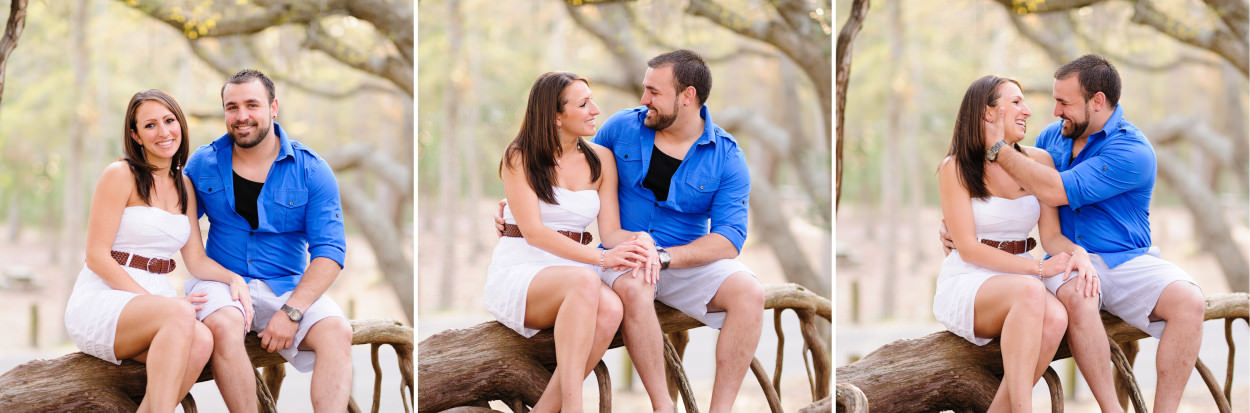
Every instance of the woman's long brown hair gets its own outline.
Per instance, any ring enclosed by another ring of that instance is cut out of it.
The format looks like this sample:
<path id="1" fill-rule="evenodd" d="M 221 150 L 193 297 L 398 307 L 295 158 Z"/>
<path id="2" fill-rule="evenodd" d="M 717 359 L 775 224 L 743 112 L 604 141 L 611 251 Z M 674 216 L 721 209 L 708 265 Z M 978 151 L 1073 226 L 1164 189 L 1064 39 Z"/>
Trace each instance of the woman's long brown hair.
<path id="1" fill-rule="evenodd" d="M 1003 82 L 1010 82 L 1019 86 L 1019 82 L 1012 79 L 987 74 L 973 82 L 966 91 L 956 118 L 953 135 L 947 156 L 954 158 L 959 169 L 960 180 L 972 198 L 983 199 L 991 195 L 984 181 L 984 166 L 986 150 L 984 143 L 985 137 L 983 116 L 988 107 L 996 107 L 1000 94 L 997 89 Z"/>
<path id="2" fill-rule="evenodd" d="M 568 85 L 578 80 L 589 85 L 588 80 L 570 72 L 549 72 L 542 75 L 536 80 L 531 89 L 525 114 L 519 132 L 506 149 L 499 168 L 501 174 L 504 167 L 512 167 L 514 161 L 521 160 L 525 168 L 525 174 L 530 185 L 540 200 L 549 204 L 557 204 L 554 194 L 556 160 L 562 155 L 556 119 L 557 113 L 562 113 L 567 100 L 562 93 Z M 577 146 L 586 158 L 591 169 L 593 181 L 598 181 L 601 173 L 600 161 L 595 153 L 582 139 L 578 139 Z"/>
<path id="3" fill-rule="evenodd" d="M 188 129 L 185 115 L 176 101 L 165 92 L 155 89 L 148 89 L 137 93 L 130 99 L 125 116 L 123 134 L 124 159 L 128 164 L 134 176 L 136 188 L 140 197 L 146 204 L 151 205 L 151 191 L 154 184 L 153 172 L 155 168 L 146 158 L 142 145 L 131 137 L 131 133 L 137 134 L 136 118 L 138 109 L 142 103 L 149 101 L 157 102 L 167 107 L 174 115 L 179 123 L 181 134 L 180 144 L 172 160 L 168 173 L 173 180 L 178 194 L 178 204 L 182 214 L 186 214 L 187 204 L 187 191 L 181 173 L 189 154 Z"/>

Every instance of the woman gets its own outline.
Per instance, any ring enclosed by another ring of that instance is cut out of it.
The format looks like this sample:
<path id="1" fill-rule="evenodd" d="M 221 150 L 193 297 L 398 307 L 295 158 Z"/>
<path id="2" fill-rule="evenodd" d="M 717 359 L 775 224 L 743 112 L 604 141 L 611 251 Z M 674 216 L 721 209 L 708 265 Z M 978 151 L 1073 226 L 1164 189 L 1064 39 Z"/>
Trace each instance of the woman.
<path id="1" fill-rule="evenodd" d="M 138 412 L 171 412 L 187 393 L 200 374 L 211 353 L 213 343 L 210 331 L 195 318 L 195 304 L 204 302 L 203 296 L 176 298 L 173 285 L 164 277 L 176 267 L 170 256 L 179 249 L 191 275 L 230 284 L 233 297 L 251 309 L 245 280 L 206 257 L 200 237 L 195 196 L 189 196 L 191 181 L 181 173 L 188 155 L 186 119 L 180 107 L 168 94 L 158 90 L 144 90 L 133 95 L 125 113 L 123 136 L 124 158 L 106 167 L 93 194 L 87 233 L 85 266 L 80 273 L 66 307 L 65 323 L 72 340 L 84 352 L 116 365 L 126 358 L 145 364 L 148 380 Z"/>
<path id="2" fill-rule="evenodd" d="M 1025 135 L 1025 122 L 1031 113 L 1025 104 L 1019 84 L 1013 80 L 989 75 L 976 80 L 967 90 L 958 114 L 950 147 L 939 169 L 940 196 L 943 215 L 956 249 L 943 262 L 933 306 L 934 316 L 952 332 L 977 345 L 983 345 L 996 337 L 1000 338 L 1004 377 L 988 412 L 1029 411 L 1031 407 L 1031 389 L 1052 359 L 1067 327 L 1067 315 L 1061 303 L 1045 289 L 1041 279 L 1070 271 L 1093 272 L 1088 254 L 1061 234 L 1056 209 L 1041 204 L 997 164 L 988 159 L 989 141 L 1019 141 Z M 1036 161 L 1053 166 L 1049 153 L 1036 148 L 1014 145 L 995 148 L 1003 150 L 1020 150 Z M 1038 226 L 1043 248 L 1052 256 L 1044 260 L 1034 259 L 1028 252 L 1035 240 L 1028 237 L 1034 225 Z"/>
<path id="3" fill-rule="evenodd" d="M 504 325 L 529 338 L 541 329 L 554 327 L 557 367 L 533 412 L 582 412 L 581 383 L 604 354 L 620 324 L 623 310 L 619 298 L 600 280 L 599 271 L 630 269 L 652 281 L 658 273 L 658 261 L 650 236 L 628 232 L 620 229 L 617 192 L 617 175 L 613 155 L 605 148 L 581 139 L 595 133 L 595 118 L 599 113 L 586 79 L 562 71 L 542 74 L 532 86 L 521 130 L 505 150 L 500 166 L 507 202 L 504 212 L 504 234 L 494 250 L 483 297 L 489 311 Z M 610 249 L 594 248 L 586 226 L 596 218 L 602 244 Z"/>

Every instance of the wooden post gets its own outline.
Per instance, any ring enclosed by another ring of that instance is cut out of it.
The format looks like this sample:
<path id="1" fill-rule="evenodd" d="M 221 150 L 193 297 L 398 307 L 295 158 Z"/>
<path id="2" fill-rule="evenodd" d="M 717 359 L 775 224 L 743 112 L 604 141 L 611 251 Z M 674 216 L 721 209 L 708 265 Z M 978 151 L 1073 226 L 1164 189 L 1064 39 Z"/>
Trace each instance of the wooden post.
<path id="1" fill-rule="evenodd" d="M 856 324 L 860 323 L 859 301 L 859 285 L 857 280 L 852 280 L 850 287 L 850 301 L 851 319 L 852 323 Z"/>
<path id="2" fill-rule="evenodd" d="M 39 321 L 38 304 L 33 301 L 30 305 L 30 326 L 29 330 L 30 336 L 30 345 L 33 349 L 38 347 L 38 327 Z"/>

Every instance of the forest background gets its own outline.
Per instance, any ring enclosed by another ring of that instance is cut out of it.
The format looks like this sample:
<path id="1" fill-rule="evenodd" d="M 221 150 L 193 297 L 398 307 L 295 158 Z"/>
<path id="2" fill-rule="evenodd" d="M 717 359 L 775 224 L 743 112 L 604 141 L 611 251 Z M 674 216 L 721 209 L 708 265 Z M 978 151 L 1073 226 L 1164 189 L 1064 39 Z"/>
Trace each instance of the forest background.
<path id="1" fill-rule="evenodd" d="M 413 325 L 413 173 L 414 7 L 411 1 L 363 1 L 341 4 L 287 0 L 57 1 L 0 1 L 5 11 L 19 9 L 26 19 L 16 46 L 4 61 L 3 99 L 0 106 L 0 259 L 6 263 L 0 270 L 0 330 L 13 333 L 0 337 L 0 373 L 33 358 L 56 357 L 76 350 L 63 331 L 62 310 L 82 263 L 88 206 L 100 170 L 122 155 L 122 117 L 131 94 L 154 87 L 170 93 L 187 113 L 191 150 L 224 134 L 224 121 L 219 92 L 226 78 L 240 68 L 259 68 L 275 80 L 280 108 L 278 120 L 291 137 L 309 146 L 332 165 L 339 183 L 348 233 L 347 264 L 328 293 L 354 319 L 391 319 Z M 291 411 L 309 411 L 308 376 L 289 369 L 278 408 Z M 356 368 L 353 394 L 360 403 L 371 401 L 372 377 L 367 346 L 354 349 Z M 202 411 L 225 411 L 213 383 L 200 383 L 192 390 Z M 386 390 L 399 387 L 393 353 L 382 351 Z M 403 411 L 398 393 L 384 392 L 383 411 Z M 181 265 L 169 278 L 180 291 L 188 275 Z"/>
<path id="2" fill-rule="evenodd" d="M 831 293 L 832 267 L 831 195 L 832 5 L 829 1 L 770 2 L 737 0 L 698 1 L 673 0 L 591 1 L 530 0 L 510 2 L 466 0 L 418 2 L 418 237 L 418 340 L 450 328 L 462 328 L 493 319 L 479 299 L 496 237 L 491 219 L 504 192 L 496 171 L 504 148 L 517 133 L 531 84 L 542 72 L 567 70 L 588 78 L 603 122 L 619 110 L 638 106 L 647 59 L 681 47 L 696 50 L 708 61 L 714 81 L 707 104 L 712 120 L 733 134 L 746 156 L 752 176 L 749 234 L 740 258 L 766 283 L 796 282 L 828 298 Z M 708 404 L 715 330 L 694 329 L 685 364 L 703 406 Z M 613 398 L 616 410 L 636 411 L 646 405 L 629 402 L 645 398 L 640 385 L 633 385 L 621 366 L 622 349 L 613 349 L 606 358 L 619 389 Z M 797 344 L 790 340 L 786 372 L 801 391 L 783 399 L 788 411 L 810 403 Z M 758 384 L 748 378 L 735 409 L 747 413 L 767 408 Z M 771 366 L 777 348 L 765 338 L 756 354 L 765 366 Z M 594 408 L 595 397 L 587 396 L 587 408 Z M 772 326 L 764 325 L 765 337 L 772 336 Z M 787 333 L 797 338 L 797 328 Z"/>
<path id="3" fill-rule="evenodd" d="M 920 337 L 943 328 L 932 319 L 932 296 L 943 256 L 937 236 L 940 216 L 936 170 L 949 145 L 955 115 L 965 90 L 975 79 L 988 73 L 1011 77 L 1023 83 L 1026 103 L 1032 111 L 1024 144 L 1031 144 L 1044 127 L 1056 120 L 1051 92 L 1053 70 L 1081 55 L 1093 52 L 1107 57 L 1119 70 L 1123 85 L 1120 101 L 1126 118 L 1143 130 L 1155 147 L 1159 169 L 1150 215 L 1154 244 L 1161 247 L 1164 258 L 1177 263 L 1197 280 L 1206 294 L 1248 290 L 1250 228 L 1248 101 L 1246 2 L 1181 0 L 1121 2 L 1088 0 L 1056 1 L 964 0 L 935 2 L 838 0 L 838 32 L 861 25 L 848 55 L 838 54 L 839 76 L 843 65 L 850 65 L 845 92 L 845 111 L 837 134 L 841 201 L 837 209 L 836 365 L 844 365 L 893 340 Z M 1207 323 L 1201 357 L 1223 378 L 1225 351 L 1222 322 Z M 1054 364 L 1068 385 L 1068 408 L 1079 412 L 1097 408 L 1085 388 L 1066 361 Z M 1155 340 L 1146 339 L 1135 370 L 1147 392 L 1153 391 Z M 1213 404 L 1196 373 L 1187 389 L 1186 411 L 1212 411 Z M 1246 368 L 1239 368 L 1232 406 L 1247 406 Z M 1250 336 L 1244 323 L 1236 323 L 1235 336 L 1239 346 Z M 1043 397 L 1034 397 L 1037 409 L 1048 408 Z"/>

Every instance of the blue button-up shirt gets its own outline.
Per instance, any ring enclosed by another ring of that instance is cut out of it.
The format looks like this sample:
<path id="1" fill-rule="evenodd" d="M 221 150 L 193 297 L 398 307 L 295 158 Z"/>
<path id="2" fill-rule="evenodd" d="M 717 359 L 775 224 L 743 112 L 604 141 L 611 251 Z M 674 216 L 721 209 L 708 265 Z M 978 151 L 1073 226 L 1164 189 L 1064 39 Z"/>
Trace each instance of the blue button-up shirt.
<path id="1" fill-rule="evenodd" d="M 326 162 L 309 148 L 288 138 L 280 126 L 274 122 L 273 131 L 280 143 L 279 152 L 268 174 L 257 200 L 258 228 L 253 230 L 247 220 L 236 212 L 232 160 L 233 142 L 225 135 L 197 149 L 188 161 L 185 170 L 195 186 L 199 216 L 208 215 L 210 226 L 206 246 L 206 254 L 228 269 L 248 279 L 261 279 L 279 296 L 295 288 L 312 258 L 326 257 L 343 266 L 345 258 L 345 235 L 338 187 L 332 170 Z"/>
<path id="2" fill-rule="evenodd" d="M 656 131 L 643 125 L 648 110 L 642 106 L 618 112 L 605 122 L 596 135 L 594 142 L 611 150 L 614 154 L 619 177 L 619 203 L 622 228 L 631 231 L 648 231 L 659 246 L 667 247 L 685 245 L 704 235 L 715 233 L 722 235 L 741 251 L 747 232 L 750 177 L 745 157 L 732 136 L 713 123 L 706 106 L 701 107 L 700 116 L 706 121 L 703 132 L 686 154 L 672 178 L 668 198 L 658 202 L 653 192 L 643 186 L 643 180 L 649 170 Z"/>
<path id="3" fill-rule="evenodd" d="M 1061 137 L 1062 120 L 1052 123 L 1037 137 L 1036 146 L 1049 152 L 1060 174 L 1069 204 L 1058 208 L 1061 230 L 1064 235 L 1090 252 L 1099 254 L 1111 269 L 1148 251 L 1151 245 L 1149 219 L 1149 206 L 1156 178 L 1156 160 L 1153 148 L 1144 135 L 1123 117 L 1123 105 L 1119 104 L 1102 129 L 1090 135 L 1085 145 L 1076 158 L 1072 158 L 1073 140 Z"/>

